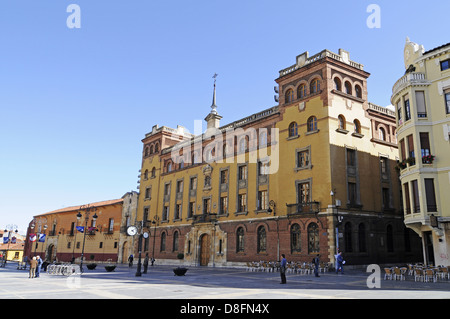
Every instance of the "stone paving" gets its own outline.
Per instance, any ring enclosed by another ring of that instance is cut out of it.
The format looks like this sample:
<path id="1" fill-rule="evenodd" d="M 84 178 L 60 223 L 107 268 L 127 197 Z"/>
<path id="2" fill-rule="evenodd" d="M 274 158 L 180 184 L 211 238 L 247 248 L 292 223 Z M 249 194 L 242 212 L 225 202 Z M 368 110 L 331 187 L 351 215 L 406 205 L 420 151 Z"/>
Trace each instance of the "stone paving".
<path id="1" fill-rule="evenodd" d="M 98 265 L 96 270 L 87 270 L 81 275 L 76 274 L 69 277 L 52 275 L 42 272 L 40 278 L 28 279 L 28 271 L 16 270 L 16 263 L 10 263 L 4 268 L 0 268 L 0 299 L 185 299 L 189 300 L 202 299 L 218 300 L 269 299 L 394 299 L 450 299 L 450 281 L 442 280 L 435 282 L 415 282 L 411 275 L 404 280 L 384 280 L 384 272 L 380 276 L 380 288 L 368 288 L 367 281 L 369 274 L 363 270 L 349 270 L 343 275 L 331 272 L 322 274 L 317 278 L 312 275 L 287 274 L 287 284 L 281 285 L 278 272 L 250 272 L 243 268 L 222 268 L 190 267 L 185 276 L 175 276 L 172 270 L 175 266 L 157 266 L 149 267 L 148 273 L 139 277 L 135 277 L 136 265 L 130 269 L 127 265 L 119 265 L 114 272 L 106 272 L 102 265 Z"/>

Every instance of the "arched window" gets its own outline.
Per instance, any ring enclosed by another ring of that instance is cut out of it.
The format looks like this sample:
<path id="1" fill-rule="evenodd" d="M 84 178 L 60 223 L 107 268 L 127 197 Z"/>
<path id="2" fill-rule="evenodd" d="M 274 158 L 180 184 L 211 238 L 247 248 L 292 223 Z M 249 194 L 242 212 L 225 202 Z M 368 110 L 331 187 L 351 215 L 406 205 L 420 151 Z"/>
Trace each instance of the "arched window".
<path id="1" fill-rule="evenodd" d="M 317 129 L 317 118 L 315 116 L 311 116 L 307 121 L 307 131 L 309 132 L 316 131 Z"/>
<path id="2" fill-rule="evenodd" d="M 320 250 L 319 233 L 319 229 L 317 224 L 315 223 L 310 223 L 308 226 L 307 230 L 308 234 L 308 253 L 318 253 Z"/>
<path id="3" fill-rule="evenodd" d="M 175 231 L 173 237 L 173 250 L 174 252 L 178 251 L 179 245 L 179 232 L 177 231 Z"/>
<path id="4" fill-rule="evenodd" d="M 318 93 L 320 90 L 320 83 L 319 79 L 316 79 L 312 81 L 310 85 L 310 94 Z"/>
<path id="5" fill-rule="evenodd" d="M 266 231 L 264 226 L 260 226 L 257 231 L 257 253 L 266 252 Z"/>
<path id="6" fill-rule="evenodd" d="M 335 90 L 340 91 L 342 91 L 342 87 L 341 80 L 337 77 L 336 76 L 334 80 Z"/>
<path id="7" fill-rule="evenodd" d="M 296 122 L 292 122 L 289 126 L 289 137 L 297 136 L 298 134 L 298 126 Z"/>
<path id="8" fill-rule="evenodd" d="M 355 91 L 356 97 L 361 98 L 362 98 L 362 90 L 360 86 L 358 85 L 355 86 Z"/>
<path id="9" fill-rule="evenodd" d="M 244 136 L 246 137 L 241 138 L 239 142 L 239 152 L 244 152 L 246 151 L 248 146 L 247 140 L 246 138 L 248 137 Z"/>
<path id="10" fill-rule="evenodd" d="M 339 129 L 345 130 L 346 128 L 346 121 L 344 116 L 343 115 L 339 115 L 338 118 L 338 125 Z"/>
<path id="11" fill-rule="evenodd" d="M 157 168 L 153 167 L 151 173 L 151 177 L 155 177 L 156 175 L 156 169 Z"/>
<path id="12" fill-rule="evenodd" d="M 184 167 L 184 161 L 182 158 L 179 165 L 180 170 L 181 169 L 185 168 Z"/>
<path id="13" fill-rule="evenodd" d="M 155 153 L 159 152 L 159 145 L 157 142 L 155 145 Z"/>
<path id="14" fill-rule="evenodd" d="M 359 251 L 361 252 L 365 252 L 367 251 L 366 246 L 366 234 L 365 227 L 364 223 L 360 223 L 358 229 L 358 233 Z"/>
<path id="15" fill-rule="evenodd" d="M 298 87 L 297 92 L 297 96 L 300 100 L 301 99 L 306 97 L 306 86 L 305 84 L 302 84 Z"/>
<path id="16" fill-rule="evenodd" d="M 154 147 L 152 144 L 150 147 L 150 154 L 153 154 L 154 152 Z"/>
<path id="17" fill-rule="evenodd" d="M 167 165 L 166 170 L 166 172 L 171 172 L 172 170 L 172 164 L 170 161 Z"/>
<path id="18" fill-rule="evenodd" d="M 360 135 L 361 131 L 361 126 L 359 120 L 355 119 L 353 123 L 354 123 L 354 131 L 355 133 L 359 133 Z"/>
<path id="19" fill-rule="evenodd" d="M 351 252 L 353 251 L 352 246 L 352 227 L 350 222 L 347 222 L 344 227 L 344 237 L 345 251 L 347 252 Z"/>
<path id="20" fill-rule="evenodd" d="M 160 251 L 162 252 L 166 250 L 166 234 L 164 231 L 161 235 Z"/>
<path id="21" fill-rule="evenodd" d="M 237 229 L 236 236 L 236 252 L 244 252 L 244 229 L 241 227 Z"/>
<path id="22" fill-rule="evenodd" d="M 146 158 L 149 154 L 149 147 L 145 147 L 144 151 L 144 155 Z"/>
<path id="23" fill-rule="evenodd" d="M 292 89 L 288 89 L 287 93 L 286 91 L 285 99 L 285 103 L 289 103 L 293 102 L 294 98 L 294 91 Z"/>
<path id="24" fill-rule="evenodd" d="M 297 252 L 301 252 L 301 233 L 299 224 L 294 224 L 293 226 L 292 224 L 291 231 L 291 253 Z"/>
<path id="25" fill-rule="evenodd" d="M 386 134 L 384 128 L 380 127 L 379 128 L 379 139 L 383 141 L 386 141 Z"/>
<path id="26" fill-rule="evenodd" d="M 352 86 L 350 82 L 348 81 L 346 81 L 345 84 L 345 93 L 346 93 L 350 95 L 352 94 Z"/>
<path id="27" fill-rule="evenodd" d="M 144 175 L 144 180 L 147 180 L 148 178 L 148 170 L 145 170 Z"/>

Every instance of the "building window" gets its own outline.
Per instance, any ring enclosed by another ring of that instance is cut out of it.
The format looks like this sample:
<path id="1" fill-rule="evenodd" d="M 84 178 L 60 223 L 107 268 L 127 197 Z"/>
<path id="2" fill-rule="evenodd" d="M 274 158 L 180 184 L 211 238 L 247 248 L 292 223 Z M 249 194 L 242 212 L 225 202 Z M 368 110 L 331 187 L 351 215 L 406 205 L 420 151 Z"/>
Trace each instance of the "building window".
<path id="1" fill-rule="evenodd" d="M 176 204 L 175 209 L 175 214 L 174 219 L 176 220 L 181 219 L 182 213 L 182 205 L 180 204 Z"/>
<path id="2" fill-rule="evenodd" d="M 361 98 L 362 98 L 362 90 L 360 86 L 358 85 L 355 86 L 355 91 L 356 97 Z"/>
<path id="3" fill-rule="evenodd" d="M 305 150 L 297 151 L 297 168 L 301 169 L 310 167 L 310 154 L 309 149 L 307 149 Z"/>
<path id="4" fill-rule="evenodd" d="M 285 99 L 285 103 L 289 103 L 293 102 L 294 98 L 294 91 L 291 89 L 290 89 L 286 92 Z"/>
<path id="5" fill-rule="evenodd" d="M 383 209 L 389 209 L 390 207 L 390 189 L 388 188 L 383 187 L 382 190 L 382 201 Z"/>
<path id="6" fill-rule="evenodd" d="M 220 183 L 223 184 L 227 184 L 228 182 L 228 170 L 222 170 L 220 173 Z"/>
<path id="7" fill-rule="evenodd" d="M 344 239 L 345 251 L 347 252 L 351 252 L 353 251 L 352 242 L 352 227 L 350 222 L 347 222 L 344 227 Z"/>
<path id="8" fill-rule="evenodd" d="M 397 111 L 398 121 L 398 125 L 402 125 L 403 124 L 402 111 L 401 104 L 399 100 L 397 103 Z"/>
<path id="9" fill-rule="evenodd" d="M 175 231 L 173 237 L 173 251 L 175 252 L 179 250 L 179 232 L 177 231 Z"/>
<path id="10" fill-rule="evenodd" d="M 308 234 L 308 253 L 316 253 L 320 252 L 319 230 L 317 223 L 310 223 L 308 226 L 307 230 Z"/>
<path id="11" fill-rule="evenodd" d="M 446 114 L 450 114 L 450 89 L 447 89 L 445 92 L 445 98 L 446 110 Z"/>
<path id="12" fill-rule="evenodd" d="M 317 79 L 316 79 L 312 81 L 310 87 L 310 94 L 314 94 L 319 92 L 320 90 L 320 81 Z"/>
<path id="13" fill-rule="evenodd" d="M 416 100 L 416 104 L 417 114 L 418 118 L 422 118 L 427 117 L 426 107 L 425 100 L 425 96 L 424 91 L 417 91 L 415 92 Z"/>
<path id="14" fill-rule="evenodd" d="M 423 158 L 425 156 L 431 155 L 430 149 L 429 136 L 428 132 L 421 132 L 420 135 L 421 152 L 422 160 L 423 164 L 425 162 Z"/>
<path id="15" fill-rule="evenodd" d="M 220 198 L 219 214 L 227 214 L 228 210 L 228 197 L 226 196 L 224 196 Z"/>
<path id="16" fill-rule="evenodd" d="M 247 194 L 239 194 L 238 197 L 238 212 L 246 212 L 247 210 Z"/>
<path id="17" fill-rule="evenodd" d="M 404 101 L 405 117 L 405 121 L 407 121 L 411 119 L 410 109 L 410 105 L 409 98 L 408 96 L 405 96 Z"/>
<path id="18" fill-rule="evenodd" d="M 197 188 L 197 177 L 191 177 L 190 180 L 190 186 L 189 184 L 190 188 L 188 188 L 192 191 L 196 190 Z"/>
<path id="19" fill-rule="evenodd" d="M 379 127 L 379 139 L 383 141 L 386 141 L 386 133 L 384 129 L 385 128 Z"/>
<path id="20" fill-rule="evenodd" d="M 297 188 L 297 192 L 298 204 L 305 203 L 309 203 L 310 201 L 310 184 L 309 182 L 306 182 L 302 183 L 298 183 Z"/>
<path id="21" fill-rule="evenodd" d="M 311 116 L 307 121 L 307 130 L 308 132 L 312 132 L 317 131 L 317 118 L 315 116 Z"/>
<path id="22" fill-rule="evenodd" d="M 239 166 L 238 171 L 238 179 L 241 180 L 247 180 L 247 166 L 243 165 L 245 166 Z"/>
<path id="23" fill-rule="evenodd" d="M 244 252 L 244 229 L 241 227 L 237 229 L 236 236 L 236 252 Z"/>
<path id="24" fill-rule="evenodd" d="M 434 179 L 424 179 L 425 183 L 425 187 L 427 204 L 427 211 L 430 212 L 437 212 L 437 208 L 436 201 L 434 183 Z"/>
<path id="25" fill-rule="evenodd" d="M 343 115 L 339 115 L 338 118 L 338 128 L 344 130 L 346 129 L 346 121 L 344 116 Z"/>
<path id="26" fill-rule="evenodd" d="M 354 125 L 354 133 L 362 134 L 361 133 L 361 126 L 359 120 L 356 119 L 353 121 Z"/>
<path id="27" fill-rule="evenodd" d="M 257 253 L 266 252 L 266 231 L 264 226 L 260 226 L 257 231 Z"/>
<path id="28" fill-rule="evenodd" d="M 410 165 L 415 165 L 415 153 L 414 148 L 413 135 L 408 135 L 407 138 L 409 157 L 410 161 L 409 162 Z"/>
<path id="29" fill-rule="evenodd" d="M 166 250 L 166 234 L 164 231 L 161 235 L 160 251 L 163 252 Z"/>
<path id="30" fill-rule="evenodd" d="M 420 203 L 418 185 L 418 181 L 413 179 L 412 184 L 413 202 L 414 206 L 413 207 L 413 213 L 420 213 Z"/>
<path id="31" fill-rule="evenodd" d="M 263 162 L 259 161 L 258 164 L 258 176 L 264 176 L 269 174 L 269 163 L 267 162 Z"/>
<path id="32" fill-rule="evenodd" d="M 341 82 L 339 78 L 335 77 L 334 81 L 335 89 L 335 90 L 340 91 L 342 90 Z"/>
<path id="33" fill-rule="evenodd" d="M 259 137 L 259 145 L 260 147 L 267 146 L 267 132 L 265 128 L 264 131 L 260 132 Z"/>
<path id="34" fill-rule="evenodd" d="M 210 198 L 206 198 L 204 199 L 203 200 L 203 214 L 209 214 L 211 211 L 211 200 Z"/>
<path id="35" fill-rule="evenodd" d="M 298 88 L 297 93 L 298 98 L 301 99 L 306 97 L 306 86 L 305 84 L 301 84 Z"/>
<path id="36" fill-rule="evenodd" d="M 195 202 L 189 202 L 189 206 L 188 215 L 187 217 L 189 218 L 193 217 L 193 216 L 195 213 Z"/>
<path id="37" fill-rule="evenodd" d="M 265 190 L 263 191 L 259 191 L 258 194 L 258 210 L 267 210 L 268 208 L 268 198 L 267 191 Z"/>
<path id="38" fill-rule="evenodd" d="M 346 150 L 347 158 L 347 166 L 351 167 L 355 167 L 356 165 L 356 150 L 347 148 Z"/>
<path id="39" fill-rule="evenodd" d="M 345 84 L 345 93 L 351 95 L 352 95 L 352 86 L 350 82 L 348 81 L 346 81 Z"/>
<path id="40" fill-rule="evenodd" d="M 169 206 L 164 206 L 163 208 L 163 212 L 162 219 L 163 221 L 167 221 L 169 217 Z"/>
<path id="41" fill-rule="evenodd" d="M 113 233 L 114 227 L 114 219 L 112 218 L 109 219 L 108 231 L 109 233 Z M 95 225 L 92 225 L 92 227 L 95 227 Z"/>
<path id="42" fill-rule="evenodd" d="M 448 60 L 442 61 L 440 62 L 441 70 L 441 71 L 448 70 L 450 67 L 450 59 Z"/>
<path id="43" fill-rule="evenodd" d="M 411 212 L 410 200 L 409 185 L 410 184 L 406 183 L 402 186 L 404 186 L 405 202 L 405 214 L 410 214 Z"/>
<path id="44" fill-rule="evenodd" d="M 292 224 L 290 236 L 291 238 L 291 253 L 297 253 L 301 252 L 301 233 L 299 224 L 294 224 L 293 226 Z"/>
<path id="45" fill-rule="evenodd" d="M 356 205 L 357 203 L 357 187 L 356 183 L 352 182 L 348 182 L 348 203 L 351 205 Z"/>
<path id="46" fill-rule="evenodd" d="M 156 169 L 157 168 L 153 167 L 151 172 L 151 176 L 152 178 L 156 177 Z"/>
<path id="47" fill-rule="evenodd" d="M 293 137 L 298 136 L 298 126 L 296 122 L 292 122 L 289 126 L 289 137 Z"/>
<path id="48" fill-rule="evenodd" d="M 151 199 L 151 187 L 147 187 L 145 190 L 145 199 Z"/>

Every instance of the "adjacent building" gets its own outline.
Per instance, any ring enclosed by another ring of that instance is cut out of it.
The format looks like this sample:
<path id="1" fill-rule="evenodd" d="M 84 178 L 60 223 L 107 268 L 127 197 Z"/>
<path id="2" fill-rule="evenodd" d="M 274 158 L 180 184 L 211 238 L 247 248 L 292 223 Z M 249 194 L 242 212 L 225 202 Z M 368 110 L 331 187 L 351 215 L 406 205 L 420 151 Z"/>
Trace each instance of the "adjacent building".
<path id="1" fill-rule="evenodd" d="M 216 89 L 215 84 L 211 109 L 206 118 L 207 131 L 194 135 L 189 133 L 180 125 L 176 129 L 155 125 L 142 141 L 143 145 L 139 200 L 137 218 L 150 232 L 143 249 L 162 263 L 172 262 L 182 254 L 185 264 L 217 266 L 245 265 L 249 261 L 262 260 L 271 261 L 278 260 L 281 253 L 286 254 L 288 260 L 309 262 L 319 253 L 323 262 L 333 262 L 337 251 L 342 250 L 349 264 L 390 263 L 420 260 L 422 250 L 418 236 L 404 225 L 400 194 L 400 186 L 396 164 L 398 160 L 395 113 L 367 101 L 367 79 L 370 75 L 361 64 L 351 60 L 347 51 L 341 50 L 337 53 L 326 50 L 312 56 L 306 52 L 298 56 L 294 65 L 280 71 L 275 89 L 277 105 L 222 126 L 216 103 Z"/>
<path id="2" fill-rule="evenodd" d="M 84 262 L 104 262 L 108 261 L 117 262 L 127 261 L 129 254 L 133 253 L 134 237 L 127 236 L 126 231 L 127 226 L 135 224 L 136 207 L 138 192 L 128 192 L 122 198 L 83 205 L 69 207 L 34 216 L 33 220 L 29 225 L 24 255 L 28 257 L 39 255 L 43 259 L 51 262 L 55 261 L 62 262 L 80 261 L 82 253 L 84 255 Z"/>
<path id="3" fill-rule="evenodd" d="M 391 103 L 396 107 L 397 137 L 400 148 L 398 165 L 402 188 L 403 212 L 406 226 L 421 236 L 423 245 L 423 260 L 428 264 L 450 266 L 449 258 L 450 250 L 450 199 L 449 195 L 450 167 L 450 44 L 448 43 L 427 51 L 421 46 L 407 39 L 405 45 L 404 52 L 405 74 L 393 85 Z"/>

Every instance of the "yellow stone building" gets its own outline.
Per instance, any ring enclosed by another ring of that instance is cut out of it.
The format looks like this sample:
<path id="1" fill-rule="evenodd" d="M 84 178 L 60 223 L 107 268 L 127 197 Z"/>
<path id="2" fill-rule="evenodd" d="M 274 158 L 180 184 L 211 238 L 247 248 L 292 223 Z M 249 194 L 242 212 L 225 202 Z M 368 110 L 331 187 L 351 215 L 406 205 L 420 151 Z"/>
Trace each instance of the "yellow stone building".
<path id="1" fill-rule="evenodd" d="M 398 134 L 400 161 L 400 178 L 402 186 L 404 218 L 406 226 L 413 230 L 421 236 L 423 244 L 423 258 L 426 264 L 441 265 L 450 265 L 450 230 L 449 226 L 450 216 L 450 198 L 449 194 L 450 164 L 450 44 L 446 44 L 428 51 L 422 46 L 407 39 L 404 50 L 404 61 L 406 72 L 394 85 L 392 91 L 391 103 L 395 106 L 397 117 Z"/>
<path id="2" fill-rule="evenodd" d="M 155 125 L 142 141 L 143 147 L 138 215 L 150 232 L 144 250 L 162 263 L 174 262 L 181 253 L 187 265 L 231 266 L 253 261 L 276 261 L 283 252 L 288 260 L 309 262 L 319 253 L 322 261 L 333 262 L 338 249 L 344 252 L 346 261 L 351 264 L 388 263 L 417 259 L 421 251 L 417 251 L 418 236 L 405 227 L 400 206 L 398 174 L 395 168 L 398 155 L 394 112 L 367 102 L 367 79 L 369 75 L 360 64 L 350 60 L 348 51 L 340 50 L 338 54 L 325 50 L 310 57 L 308 51 L 298 56 L 294 65 L 280 71 L 275 89 L 278 105 L 222 126 L 216 103 L 215 84 L 210 114 L 206 115 L 207 128 L 205 132 L 188 133 L 181 125 L 174 129 Z"/>

